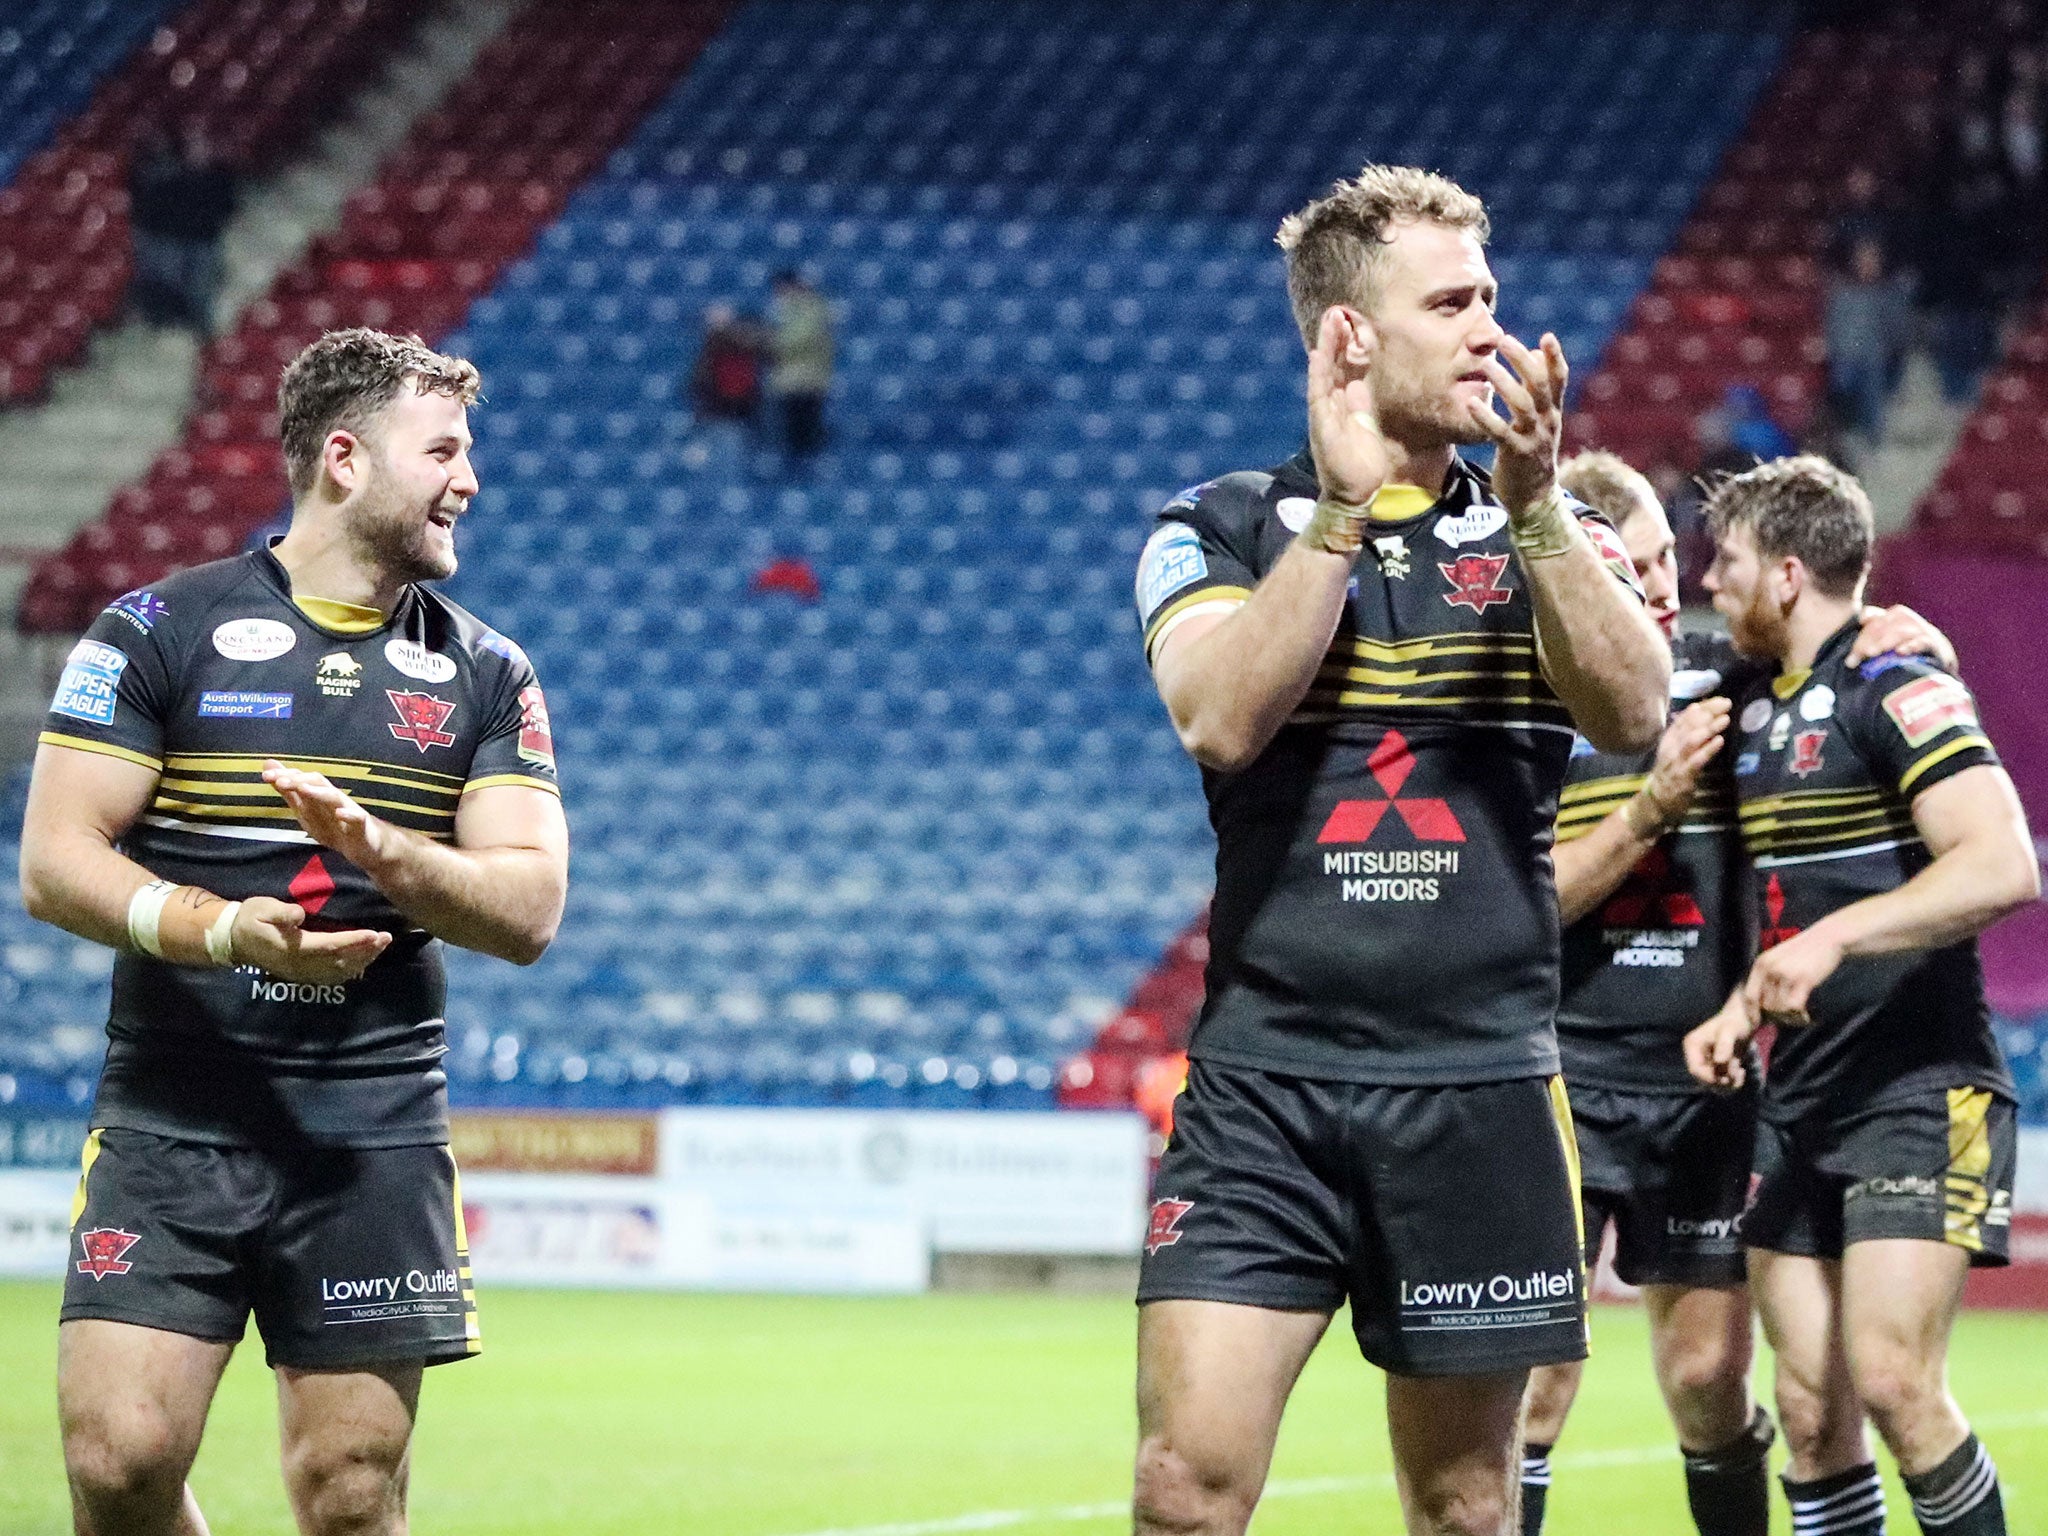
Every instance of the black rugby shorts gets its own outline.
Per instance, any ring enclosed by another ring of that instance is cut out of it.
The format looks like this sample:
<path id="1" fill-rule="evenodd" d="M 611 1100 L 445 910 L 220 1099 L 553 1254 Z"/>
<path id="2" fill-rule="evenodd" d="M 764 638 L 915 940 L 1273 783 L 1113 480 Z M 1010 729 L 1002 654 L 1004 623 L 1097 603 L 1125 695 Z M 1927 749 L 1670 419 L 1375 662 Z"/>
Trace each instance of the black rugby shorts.
<path id="1" fill-rule="evenodd" d="M 1201 1299 L 1281 1310 L 1333 1311 L 1349 1300 L 1358 1344 L 1366 1359 L 1397 1375 L 1475 1375 L 1585 1358 L 1587 1341 L 1576 1156 L 1561 1079 L 1526 1079 L 1472 1086 L 1398 1087 L 1312 1080 L 1196 1060 L 1175 1107 L 1174 1131 L 1158 1172 L 1137 1300 Z"/>
<path id="2" fill-rule="evenodd" d="M 1615 1273 L 1631 1285 L 1730 1286 L 1745 1280 L 1741 1226 L 1755 1132 L 1757 1091 L 1754 1081 L 1738 1094 L 1634 1092 L 1575 1085 L 1570 1093 L 1580 1157 L 1588 1268 L 1596 1264 L 1605 1229 L 1611 1222 L 1616 1232 Z"/>
<path id="3" fill-rule="evenodd" d="M 447 1147 L 257 1149 L 180 1141 L 111 1127 L 93 1132 L 85 1149 L 61 1319 L 109 1319 L 218 1341 L 239 1341 L 253 1311 L 271 1366 L 336 1368 L 410 1359 L 435 1364 L 465 1358 L 481 1349 L 455 1163 Z"/>
<path id="4" fill-rule="evenodd" d="M 1886 1238 L 1918 1239 L 1955 1245 L 1968 1251 L 1973 1266 L 1999 1267 L 2008 1263 L 2012 1185 L 2018 1151 L 2014 1105 L 1982 1088 L 1964 1087 L 1926 1092 L 1908 1100 L 1839 1116 L 1813 1115 L 1787 1126 L 1759 1122 L 1744 1238 L 1751 1248 L 1837 1260 L 1849 1243 Z"/>

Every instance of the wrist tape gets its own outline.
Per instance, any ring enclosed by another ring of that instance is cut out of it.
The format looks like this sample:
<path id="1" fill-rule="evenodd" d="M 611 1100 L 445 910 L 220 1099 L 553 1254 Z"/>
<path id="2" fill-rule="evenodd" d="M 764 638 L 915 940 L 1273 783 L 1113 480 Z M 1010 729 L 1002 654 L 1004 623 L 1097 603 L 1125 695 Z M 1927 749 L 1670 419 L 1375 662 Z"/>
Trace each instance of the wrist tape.
<path id="1" fill-rule="evenodd" d="M 160 925 L 162 911 L 170 896 L 178 887 L 170 881 L 155 880 L 142 886 L 132 895 L 127 912 L 127 928 L 131 945 L 140 952 L 161 960 Z"/>
<path id="2" fill-rule="evenodd" d="M 233 967 L 233 926 L 242 906 L 241 901 L 231 901 L 226 904 L 207 929 L 205 936 L 205 946 L 209 958 L 217 968 Z"/>
<path id="3" fill-rule="evenodd" d="M 1316 549 L 1325 553 L 1356 555 L 1364 544 L 1364 528 L 1369 516 L 1368 506 L 1348 504 L 1323 496 L 1316 502 L 1312 518 L 1299 536 Z"/>
<path id="4" fill-rule="evenodd" d="M 1541 559 L 1563 554 L 1573 547 L 1582 534 L 1561 490 L 1554 485 L 1545 495 L 1520 515 L 1511 514 L 1509 533 L 1514 547 L 1524 559 Z"/>

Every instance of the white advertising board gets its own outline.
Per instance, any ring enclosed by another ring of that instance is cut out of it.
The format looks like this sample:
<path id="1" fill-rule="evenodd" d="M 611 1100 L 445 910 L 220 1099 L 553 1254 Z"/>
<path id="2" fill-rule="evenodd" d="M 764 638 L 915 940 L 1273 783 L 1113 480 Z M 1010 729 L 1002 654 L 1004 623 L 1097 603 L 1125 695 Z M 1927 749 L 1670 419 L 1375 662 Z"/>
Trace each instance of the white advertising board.
<path id="1" fill-rule="evenodd" d="M 737 1209 L 764 1202 L 772 1208 L 844 1209 L 881 1196 L 901 1197 L 927 1225 L 933 1250 L 948 1253 L 1080 1255 L 1136 1255 L 1147 1222 L 1147 1124 L 1136 1114 L 1101 1113 L 883 1112 L 735 1108 L 674 1110 L 662 1114 L 658 1176 L 672 1188 L 709 1194 L 722 1208 Z"/>
<path id="2" fill-rule="evenodd" d="M 10 1169 L 0 1171 L 0 1275 L 55 1277 L 62 1275 L 71 1247 L 70 1212 L 79 1177 L 76 1172 Z"/>
<path id="3" fill-rule="evenodd" d="M 473 1268 L 480 1283 L 850 1293 L 921 1292 L 929 1281 L 930 1250 L 923 1224 L 904 1200 L 870 1200 L 832 1210 L 810 1204 L 723 1198 L 638 1177 L 490 1173 L 465 1176 L 462 1194 Z"/>

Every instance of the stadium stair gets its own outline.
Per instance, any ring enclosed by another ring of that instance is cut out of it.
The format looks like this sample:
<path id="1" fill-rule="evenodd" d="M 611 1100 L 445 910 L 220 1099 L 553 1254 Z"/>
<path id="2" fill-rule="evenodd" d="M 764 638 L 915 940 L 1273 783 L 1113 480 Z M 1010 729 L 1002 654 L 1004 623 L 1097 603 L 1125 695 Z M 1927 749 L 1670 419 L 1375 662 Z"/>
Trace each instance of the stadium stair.
<path id="1" fill-rule="evenodd" d="M 1867 27 L 1808 30 L 1792 41 L 1784 66 L 1683 227 L 1580 395 L 1567 428 L 1574 447 L 1607 447 L 1647 471 L 1665 464 L 1689 472 L 1701 457 L 1695 429 L 1702 412 L 1723 402 L 1732 386 L 1760 388 L 1777 422 L 1795 436 L 1806 428 L 1825 388 L 1819 264 L 1838 188 L 1852 167 L 1866 166 L 1886 177 L 1897 168 L 1906 103 L 1930 99 L 1939 87 L 1939 44 L 1917 20 L 1913 29 Z"/>
<path id="2" fill-rule="evenodd" d="M 137 320 L 95 333 L 86 362 L 54 373 L 47 398 L 0 412 L 0 460 L 9 470 L 0 484 L 0 612 L 15 613 L 32 560 L 62 545 L 101 511 L 120 487 L 145 472 L 160 452 L 178 441 L 193 399 L 200 340 L 182 328 L 158 328 Z M 434 104 L 505 21 L 508 3 L 441 5 L 415 22 L 403 53 L 329 104 L 340 118 L 320 131 L 312 143 L 245 188 L 222 246 L 227 276 L 218 312 L 236 314 L 252 283 L 261 288 L 316 228 L 333 223 L 344 201 L 422 111 Z M 14 634 L 0 637 L 0 762 L 19 755 L 24 727 L 39 721 L 49 678 L 47 648 Z"/>
<path id="3" fill-rule="evenodd" d="M 523 10 L 479 52 L 441 104 L 421 115 L 371 183 L 349 196 L 339 228 L 314 238 L 303 259 L 288 265 L 229 333 L 209 342 L 199 362 L 199 412 L 187 420 L 182 441 L 158 454 L 140 480 L 117 493 L 103 518 L 82 528 L 63 549 L 38 564 L 19 605 L 20 628 L 35 633 L 75 633 L 111 597 L 177 569 L 230 553 L 279 510 L 285 496 L 273 403 L 280 367 L 323 330 L 358 323 L 437 336 L 458 323 L 473 297 L 486 288 L 695 55 L 721 7 L 681 1 L 659 8 L 543 0 Z M 604 43 L 624 35 L 638 39 L 630 68 L 609 57 Z M 562 68 L 564 55 L 583 59 L 580 68 Z"/>
<path id="4" fill-rule="evenodd" d="M 101 79 L 86 109 L 62 123 L 54 142 L 27 155 L 0 203 L 0 404 L 40 397 L 52 371 L 82 354 L 93 331 L 111 322 L 121 310 L 130 268 L 126 178 L 130 154 L 142 126 L 203 127 L 217 154 L 246 175 L 262 175 L 295 149 L 324 103 L 347 94 L 353 82 L 406 40 L 411 9 L 403 0 L 291 0 L 280 6 L 249 5 L 240 0 L 197 0 L 175 12 L 145 3 L 126 13 L 115 32 L 128 39 L 135 16 L 153 11 L 159 21 L 143 46 Z M 48 91 L 54 101 L 76 94 L 76 86 L 60 74 Z"/>
<path id="5" fill-rule="evenodd" d="M 1281 213 L 1369 157 L 1443 164 L 1493 197 L 1509 323 L 1560 331 L 1572 356 L 1596 356 L 1775 64 L 1783 38 L 1732 8 L 1639 8 L 1623 26 L 1587 8 L 1557 37 L 1520 7 L 1397 7 L 1047 4 L 993 26 L 985 7 L 785 4 L 747 6 L 684 82 L 448 341 L 482 366 L 492 403 L 474 416 L 487 487 L 455 592 L 524 643 L 551 691 L 576 842 L 570 914 L 554 951 L 531 973 L 454 958 L 449 1069 L 458 1102 L 498 1104 L 748 1103 L 1032 1107 L 1056 1102 L 1060 1064 L 1100 1042 L 1105 1084 L 1171 1034 L 1130 997 L 1205 903 L 1212 859 L 1194 772 L 1166 725 L 1140 658 L 1128 582 L 1151 513 L 1182 485 L 1295 447 L 1301 370 L 1270 238 Z M 721 300 L 758 308 L 779 267 L 803 266 L 841 307 L 841 364 L 828 451 L 807 471 L 690 426 L 680 400 L 703 307 Z M 1435 105 L 1427 67 L 1459 47 L 1557 72 L 1565 105 L 1532 143 L 1522 113 L 1470 122 Z M 752 590 L 777 561 L 802 561 L 820 580 L 815 603 Z M 1304 117 L 1261 83 L 1310 59 L 1286 100 L 1374 101 Z M 1200 989 L 1177 970 L 1179 1030 Z"/>

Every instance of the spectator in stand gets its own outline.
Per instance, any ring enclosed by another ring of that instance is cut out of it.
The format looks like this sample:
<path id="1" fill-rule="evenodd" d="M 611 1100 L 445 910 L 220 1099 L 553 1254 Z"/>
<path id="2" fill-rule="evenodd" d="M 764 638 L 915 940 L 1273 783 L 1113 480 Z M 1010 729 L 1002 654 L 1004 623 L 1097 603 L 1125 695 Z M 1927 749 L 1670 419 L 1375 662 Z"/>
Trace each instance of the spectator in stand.
<path id="1" fill-rule="evenodd" d="M 809 460 L 825 442 L 824 409 L 834 363 L 833 322 L 828 301 L 795 270 L 784 270 L 775 277 L 771 310 L 774 365 L 769 377 L 769 391 L 777 400 L 788 452 L 799 461 Z"/>
<path id="2" fill-rule="evenodd" d="M 1898 214 L 1885 194 L 1883 185 L 1871 167 L 1860 165 L 1850 171 L 1843 184 L 1842 205 L 1832 224 L 1827 249 L 1827 265 L 1833 272 L 1848 272 L 1852 264 L 1852 253 L 1859 244 L 1876 241 L 1887 270 L 1897 267 L 1903 258 L 1903 241 Z"/>
<path id="3" fill-rule="evenodd" d="M 1910 303 L 1903 287 L 1887 267 L 1883 245 L 1873 233 L 1859 238 L 1849 252 L 1847 271 L 1829 276 L 1824 323 L 1830 412 L 1838 424 L 1869 447 L 1881 438 L 1891 382 L 1897 375 L 1910 331 Z"/>
<path id="4" fill-rule="evenodd" d="M 211 334 L 222 273 L 221 237 L 234 212 L 238 193 L 233 171 L 216 158 L 204 129 L 192 124 L 176 144 L 162 132 L 151 132 L 137 148 L 131 178 L 131 219 L 135 256 L 135 307 L 142 318 L 161 325 L 183 325 L 203 336 Z"/>
<path id="5" fill-rule="evenodd" d="M 708 306 L 703 314 L 704 336 L 689 384 L 691 404 L 698 422 L 727 421 L 756 426 L 762 398 L 762 375 L 765 349 L 759 327 L 740 316 L 730 304 L 718 303 Z"/>

